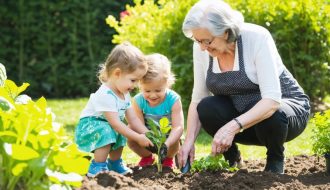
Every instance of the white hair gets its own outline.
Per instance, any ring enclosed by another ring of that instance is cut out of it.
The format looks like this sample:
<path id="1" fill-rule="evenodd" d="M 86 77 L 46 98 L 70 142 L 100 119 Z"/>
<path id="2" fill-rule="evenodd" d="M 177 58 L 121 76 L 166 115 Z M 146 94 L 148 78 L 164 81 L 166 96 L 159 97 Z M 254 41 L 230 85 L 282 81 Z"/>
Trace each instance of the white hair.
<path id="1" fill-rule="evenodd" d="M 183 32 L 186 37 L 191 38 L 192 36 L 192 30 L 196 29 L 203 28 L 207 29 L 212 35 L 217 36 L 223 35 L 226 32 L 228 32 L 228 42 L 232 42 L 236 40 L 240 32 L 240 25 L 244 22 L 244 18 L 242 14 L 237 11 L 232 9 L 228 4 L 221 0 L 200 0 L 190 9 L 185 18 L 182 27 Z"/>

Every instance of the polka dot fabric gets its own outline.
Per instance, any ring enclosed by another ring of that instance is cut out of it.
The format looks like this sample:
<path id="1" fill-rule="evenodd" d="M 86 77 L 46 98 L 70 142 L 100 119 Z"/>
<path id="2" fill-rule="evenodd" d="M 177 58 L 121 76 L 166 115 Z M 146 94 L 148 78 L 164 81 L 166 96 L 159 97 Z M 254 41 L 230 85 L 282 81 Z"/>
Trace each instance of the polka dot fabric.
<path id="1" fill-rule="evenodd" d="M 240 112 L 244 112 L 248 110 L 254 106 L 261 99 L 261 95 L 260 91 L 259 86 L 251 81 L 246 74 L 243 56 L 242 39 L 240 35 L 237 41 L 239 60 L 239 71 L 231 71 L 220 73 L 215 73 L 212 71 L 213 65 L 213 60 L 211 56 L 209 60 L 209 65 L 207 73 L 206 84 L 209 91 L 216 95 L 225 95 L 230 97 L 236 109 Z M 282 96 L 284 98 L 294 99 L 299 101 L 303 104 L 309 105 L 308 101 L 308 97 L 304 94 L 302 88 L 298 84 L 291 74 L 285 69 L 280 76 L 280 82 L 281 86 Z"/>

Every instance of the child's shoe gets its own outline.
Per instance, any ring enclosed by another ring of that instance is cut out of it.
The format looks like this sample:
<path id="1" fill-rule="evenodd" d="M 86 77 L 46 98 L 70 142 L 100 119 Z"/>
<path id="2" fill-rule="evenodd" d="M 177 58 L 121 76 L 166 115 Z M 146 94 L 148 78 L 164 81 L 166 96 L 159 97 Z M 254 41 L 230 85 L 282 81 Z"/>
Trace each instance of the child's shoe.
<path id="1" fill-rule="evenodd" d="M 89 177 L 95 177 L 98 173 L 106 171 L 109 171 L 107 166 L 107 162 L 95 162 L 93 159 L 89 167 L 87 175 Z"/>
<path id="2" fill-rule="evenodd" d="M 120 174 L 125 175 L 129 173 L 133 173 L 133 171 L 129 168 L 124 165 L 126 164 L 124 164 L 122 159 L 120 157 L 120 159 L 112 161 L 113 160 L 108 159 L 108 168 L 110 171 L 114 171 Z"/>
<path id="3" fill-rule="evenodd" d="M 167 157 L 163 160 L 162 165 L 163 167 L 167 167 L 173 169 L 174 167 L 174 163 L 173 158 L 169 158 Z"/>
<path id="4" fill-rule="evenodd" d="M 155 159 L 153 156 L 154 155 L 151 155 L 147 157 L 142 157 L 138 164 L 138 166 L 143 167 L 152 165 L 154 163 Z"/>

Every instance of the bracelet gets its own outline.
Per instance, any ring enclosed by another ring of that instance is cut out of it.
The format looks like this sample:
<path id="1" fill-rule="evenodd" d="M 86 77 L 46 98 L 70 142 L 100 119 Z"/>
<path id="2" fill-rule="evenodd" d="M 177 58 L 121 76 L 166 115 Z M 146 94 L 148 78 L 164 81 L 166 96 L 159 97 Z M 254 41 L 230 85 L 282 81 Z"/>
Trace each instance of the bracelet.
<path id="1" fill-rule="evenodd" d="M 237 118 L 232 119 L 239 125 L 240 131 L 241 132 L 243 132 L 244 129 L 242 124 L 241 124 Z"/>

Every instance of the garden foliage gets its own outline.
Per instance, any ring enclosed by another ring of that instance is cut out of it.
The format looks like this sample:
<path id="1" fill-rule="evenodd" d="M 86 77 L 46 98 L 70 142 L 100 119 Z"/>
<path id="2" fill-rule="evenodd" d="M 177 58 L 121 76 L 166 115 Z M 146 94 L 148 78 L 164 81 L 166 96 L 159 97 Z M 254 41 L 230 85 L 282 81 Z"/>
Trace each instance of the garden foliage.
<path id="1" fill-rule="evenodd" d="M 315 114 L 315 115 L 310 121 L 313 133 L 312 139 L 313 145 L 313 151 L 318 155 L 330 154 L 330 109 L 328 110 L 327 110 L 322 113 L 319 112 Z"/>
<path id="2" fill-rule="evenodd" d="M 98 64 L 104 62 L 113 45 L 110 40 L 111 36 L 115 31 L 109 29 L 103 19 L 109 14 L 114 14 L 119 19 L 119 12 L 124 10 L 124 5 L 132 2 L 131 0 L 109 1 L 75 0 L 47 1 L 31 0 L 27 1 L 21 0 L 8 1 L 4 0 L 0 0 L 0 31 L 1 35 L 0 42 L 0 62 L 4 64 L 8 71 L 9 78 L 18 83 L 28 82 L 32 85 L 27 89 L 27 93 L 33 97 L 37 97 L 41 96 L 62 98 L 75 97 L 86 97 L 93 91 L 97 89 L 98 81 L 96 76 L 98 68 Z"/>
<path id="3" fill-rule="evenodd" d="M 294 0 L 290 1 L 272 0 L 240 0 L 236 1 L 230 0 L 228 3 L 234 8 L 241 11 L 245 18 L 245 21 L 261 25 L 268 29 L 274 38 L 280 54 L 284 63 L 293 74 L 314 102 L 329 94 L 330 74 L 330 32 L 330 6 L 328 0 Z M 126 6 L 129 15 L 119 21 L 110 15 L 106 20 L 110 27 L 115 29 L 119 33 L 113 36 L 112 43 L 119 43 L 128 40 L 147 53 L 158 52 L 168 56 L 172 62 L 174 71 L 178 79 L 174 88 L 182 97 L 185 108 L 189 101 L 192 89 L 193 82 L 192 65 L 192 41 L 184 37 L 181 29 L 183 20 L 188 10 L 198 0 L 187 0 L 183 1 L 175 0 L 161 0 L 156 3 L 152 0 L 134 0 L 135 6 Z"/>
<path id="4" fill-rule="evenodd" d="M 87 172 L 89 161 L 82 157 L 86 155 L 80 152 L 72 141 L 72 137 L 66 135 L 66 132 L 60 124 L 53 122 L 55 116 L 47 106 L 46 99 L 42 97 L 34 102 L 28 95 L 21 94 L 30 85 L 24 82 L 21 86 L 17 86 L 13 81 L 6 79 L 5 75 L 1 75 L 0 82 L 0 120 L 0 189 L 10 190 L 17 189 L 35 190 L 42 189 L 49 189 L 50 184 L 57 184 L 79 186 L 82 179 L 81 175 Z M 0 72 L 5 73 L 4 67 L 0 64 L 1 68 Z"/>
<path id="5" fill-rule="evenodd" d="M 194 161 L 192 165 L 192 170 L 193 172 L 210 171 L 217 171 L 222 170 L 235 171 L 238 169 L 234 167 L 230 167 L 228 162 L 225 160 L 223 155 L 221 154 L 214 156 L 210 155 L 206 157 L 203 157 L 198 160 Z"/>

